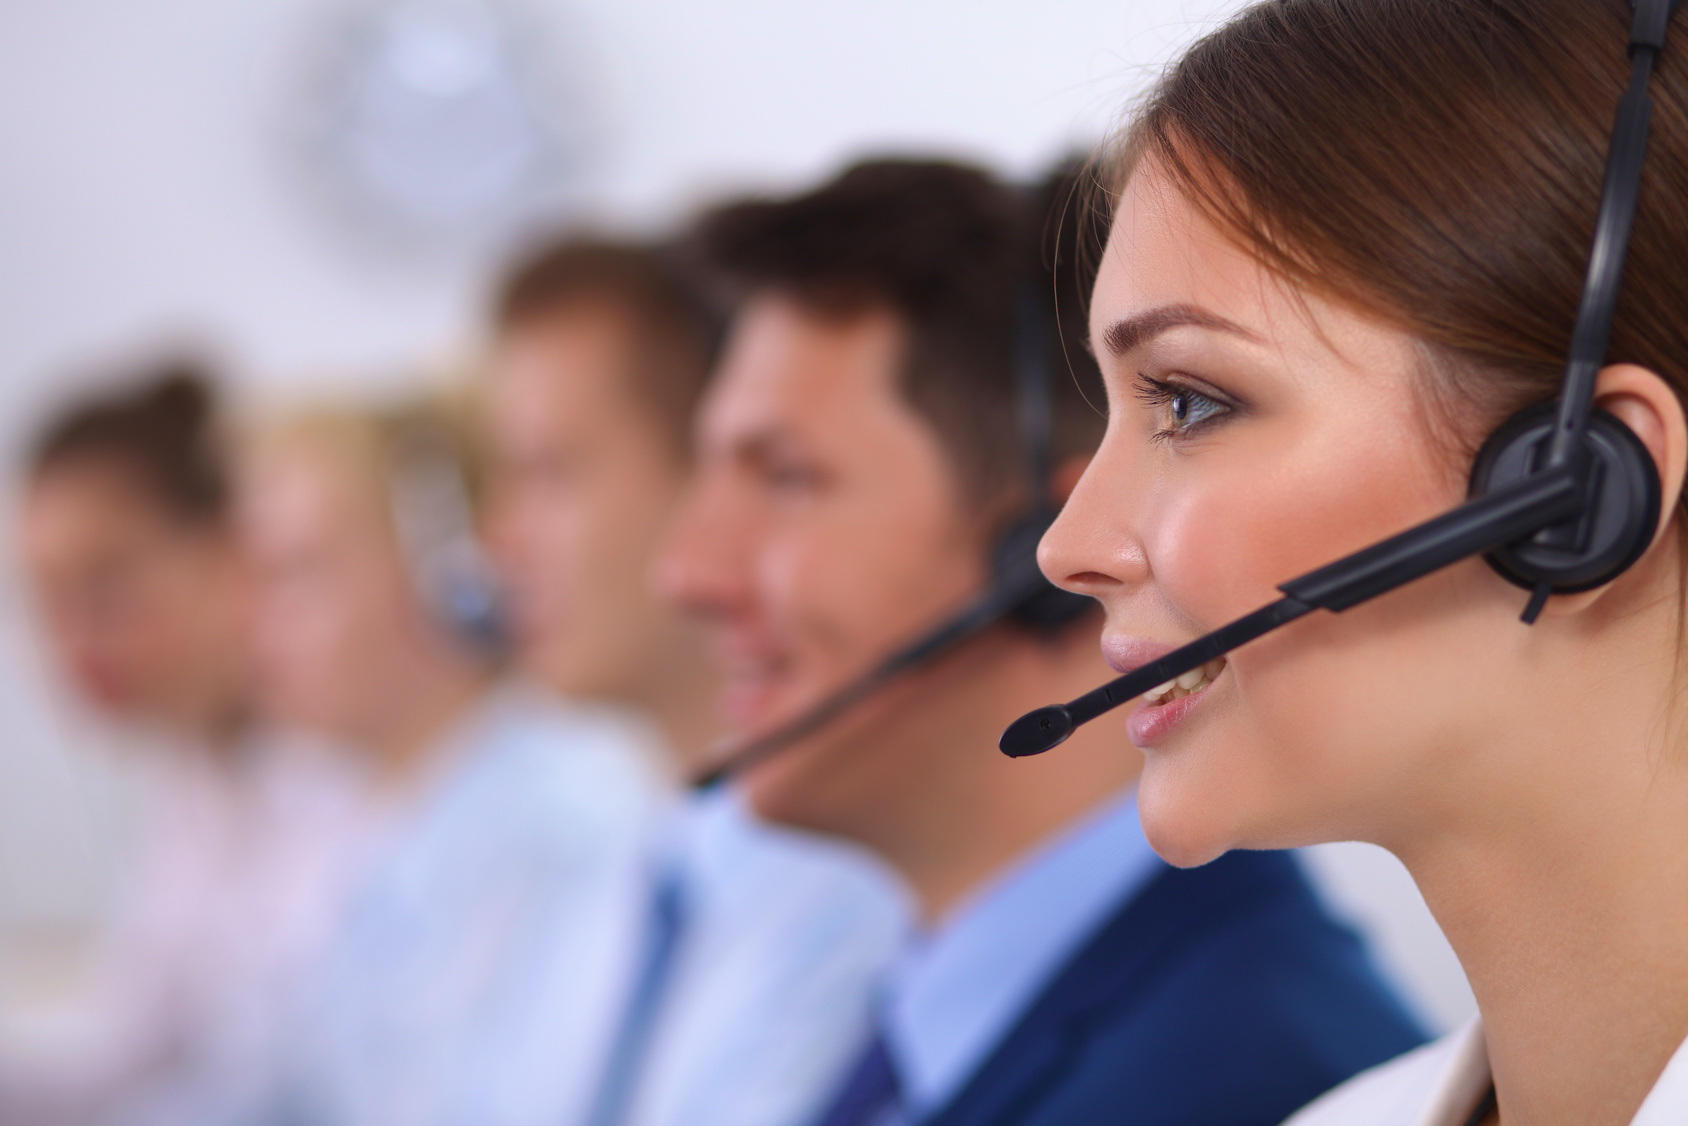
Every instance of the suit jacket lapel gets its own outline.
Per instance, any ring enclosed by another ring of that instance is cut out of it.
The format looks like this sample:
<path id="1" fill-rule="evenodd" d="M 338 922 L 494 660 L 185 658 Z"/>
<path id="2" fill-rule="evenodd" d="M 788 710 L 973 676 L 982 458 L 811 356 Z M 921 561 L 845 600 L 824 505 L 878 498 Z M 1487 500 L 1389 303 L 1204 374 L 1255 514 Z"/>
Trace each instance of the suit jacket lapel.
<path id="1" fill-rule="evenodd" d="M 921 1126 L 985 1126 L 996 1121 L 1015 1121 L 1051 1084 L 1059 1081 L 1066 1063 L 1074 1058 L 1072 1040 L 1083 1035 L 1087 1016 L 1101 1006 L 1113 1011 L 1131 1004 L 1134 997 L 1154 984 L 1166 964 L 1186 955 L 1193 935 L 1225 924 L 1225 918 L 1247 912 L 1263 899 L 1276 898 L 1298 884 L 1293 861 L 1281 853 L 1233 852 L 1201 868 L 1181 870 L 1168 867 L 1125 902 L 1061 970 L 951 1103 L 922 1121 Z"/>

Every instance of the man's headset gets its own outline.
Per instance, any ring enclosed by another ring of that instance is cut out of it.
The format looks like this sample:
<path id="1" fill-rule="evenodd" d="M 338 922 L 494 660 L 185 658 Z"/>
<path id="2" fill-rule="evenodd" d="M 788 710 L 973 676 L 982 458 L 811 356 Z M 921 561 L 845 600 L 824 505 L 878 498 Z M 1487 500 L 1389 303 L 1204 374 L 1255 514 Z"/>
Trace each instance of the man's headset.
<path id="1" fill-rule="evenodd" d="M 1317 608 L 1340 612 L 1473 555 L 1481 554 L 1503 578 L 1532 592 L 1521 619 L 1533 624 L 1550 595 L 1591 589 L 1615 579 L 1642 555 L 1652 540 L 1660 516 L 1661 484 L 1652 457 L 1634 433 L 1610 413 L 1592 407 L 1594 387 L 1605 354 L 1638 196 L 1651 116 L 1650 79 L 1679 0 L 1635 0 L 1629 45 L 1633 71 L 1615 117 L 1589 263 L 1558 400 L 1526 409 L 1505 422 L 1490 436 L 1475 459 L 1465 505 L 1280 586 L 1284 597 L 1064 705 L 1050 705 L 1021 717 L 1005 731 L 998 746 L 1011 758 L 1039 754 L 1061 744 L 1076 727 Z"/>
<path id="2" fill-rule="evenodd" d="M 900 676 L 925 665 L 995 624 L 1010 620 L 1044 634 L 1052 634 L 1090 609 L 1094 601 L 1053 586 L 1043 575 L 1035 560 L 1038 544 L 1057 514 L 1052 494 L 1054 407 L 1051 361 L 1051 315 L 1035 288 L 1029 285 L 1017 294 L 1015 317 L 1015 416 L 1024 453 L 1030 508 L 999 535 L 991 549 L 991 584 L 980 596 L 959 612 L 902 647 L 792 720 L 736 748 L 693 781 L 699 788 L 710 786 L 790 746 L 819 729 Z"/>
<path id="3" fill-rule="evenodd" d="M 415 593 L 432 618 L 454 639 L 482 658 L 498 661 L 509 652 L 509 632 L 498 580 L 477 536 L 472 491 L 460 447 L 446 426 L 433 420 L 404 418 L 394 422 L 389 442 L 390 506 L 399 544 Z"/>

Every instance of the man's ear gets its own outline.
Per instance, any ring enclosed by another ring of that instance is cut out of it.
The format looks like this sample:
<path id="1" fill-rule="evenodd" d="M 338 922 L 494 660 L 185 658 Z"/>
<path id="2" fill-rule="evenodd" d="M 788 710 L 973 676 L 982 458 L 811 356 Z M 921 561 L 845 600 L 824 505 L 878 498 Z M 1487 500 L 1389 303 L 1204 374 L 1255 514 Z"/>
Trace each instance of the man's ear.
<path id="1" fill-rule="evenodd" d="M 1091 461 L 1091 455 L 1085 454 L 1066 458 L 1055 467 L 1051 480 L 1054 501 L 1058 507 L 1065 504 Z"/>
<path id="2" fill-rule="evenodd" d="M 1674 534 L 1688 463 L 1688 416 L 1673 386 L 1650 369 L 1633 364 L 1613 364 L 1601 370 L 1596 383 L 1594 405 L 1609 412 L 1635 433 L 1652 457 L 1661 482 L 1661 514 L 1649 553 L 1653 552 L 1667 532 Z M 1574 613 L 1593 604 L 1612 586 L 1608 585 L 1576 594 L 1554 596 L 1548 603 L 1549 613 Z"/>

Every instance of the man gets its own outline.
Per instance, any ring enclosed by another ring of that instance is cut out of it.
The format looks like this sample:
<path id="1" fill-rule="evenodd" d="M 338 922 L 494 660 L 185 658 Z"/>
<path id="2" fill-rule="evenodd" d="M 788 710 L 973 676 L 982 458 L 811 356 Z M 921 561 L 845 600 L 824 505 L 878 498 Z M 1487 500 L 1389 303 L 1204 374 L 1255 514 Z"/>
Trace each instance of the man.
<path id="1" fill-rule="evenodd" d="M 718 327 L 661 253 L 641 246 L 576 239 L 545 249 L 512 273 L 498 300 L 486 401 L 492 474 L 490 540 L 508 586 L 512 622 L 522 663 L 529 675 L 568 697 L 625 706 L 649 719 L 683 769 L 691 769 L 714 739 L 713 684 L 700 631 L 654 599 L 647 580 L 651 559 L 690 470 L 690 419 L 713 359 Z M 630 946 L 616 1018 L 604 1030 L 594 1084 L 575 1105 L 542 1112 L 558 1062 L 544 1013 L 565 1020 L 569 996 L 529 998 L 495 1051 L 486 1089 L 497 1101 L 482 1101 L 477 1122 L 588 1123 L 592 1126 L 787 1126 L 836 1083 L 868 1021 L 870 988 L 904 933 L 907 909 L 885 872 L 835 845 L 754 824 L 730 791 L 680 804 L 651 857 L 639 895 L 644 936 Z"/>
<path id="2" fill-rule="evenodd" d="M 1151 854 L 1138 827 L 1132 786 L 1141 762 L 1112 731 L 1085 729 L 1049 760 L 1006 760 L 993 746 L 1004 725 L 1029 708 L 1076 695 L 1104 679 L 1094 613 L 1050 635 L 1003 623 L 914 670 L 741 778 L 754 808 L 768 818 L 857 840 L 887 859 L 911 884 L 926 932 L 885 981 L 876 1032 L 820 1120 L 831 1126 L 882 1124 L 1275 1123 L 1320 1091 L 1419 1042 L 1420 1034 L 1371 969 L 1355 937 L 1326 918 L 1291 858 L 1237 853 L 1196 871 L 1174 871 Z M 1068 343 L 1083 338 L 1070 252 L 1052 277 L 1036 258 L 1037 210 L 978 172 L 950 164 L 888 161 L 859 165 L 806 197 L 729 206 L 702 221 L 697 248 L 737 304 L 729 339 L 700 417 L 698 475 L 661 565 L 665 590 L 713 624 L 725 675 L 721 696 L 731 728 L 746 739 L 777 729 L 981 592 L 994 535 L 1030 504 L 1012 358 L 1028 329 L 1024 294 L 1056 295 Z M 1102 429 L 1075 379 L 1058 378 L 1053 399 L 1051 503 L 1071 489 Z M 1079 348 L 1054 346 L 1050 362 L 1064 376 L 1079 364 L 1093 388 L 1100 382 Z"/>

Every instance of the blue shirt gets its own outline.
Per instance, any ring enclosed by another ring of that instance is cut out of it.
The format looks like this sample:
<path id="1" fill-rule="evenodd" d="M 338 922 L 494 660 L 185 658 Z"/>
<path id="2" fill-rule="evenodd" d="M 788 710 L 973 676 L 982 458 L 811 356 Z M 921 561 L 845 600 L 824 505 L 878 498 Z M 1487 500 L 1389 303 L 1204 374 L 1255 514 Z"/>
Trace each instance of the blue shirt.
<path id="1" fill-rule="evenodd" d="M 825 838 L 759 822 L 730 786 L 702 795 L 682 809 L 666 858 L 681 874 L 687 916 L 671 987 L 665 997 L 628 1121 L 631 1126 L 788 1126 L 811 1117 L 838 1084 L 871 1027 L 876 984 L 908 939 L 911 915 L 907 894 L 884 866 L 863 850 Z"/>
<path id="2" fill-rule="evenodd" d="M 437 750 L 435 774 L 393 824 L 385 846 L 350 902 L 339 932 L 310 976 L 277 1067 L 273 1094 L 251 1117 L 266 1124 L 325 1123 L 335 1126 L 556 1126 L 567 1121 L 591 1089 L 605 1028 L 616 1012 L 620 974 L 639 919 L 641 881 L 651 833 L 666 808 L 665 787 L 653 772 L 641 727 L 607 711 L 563 705 L 537 695 L 502 691 L 491 694 Z"/>
<path id="3" fill-rule="evenodd" d="M 1148 846 L 1139 823 L 1134 787 L 1022 859 L 954 911 L 936 930 L 914 943 L 888 977 L 882 1000 L 881 1025 L 901 1087 L 903 1111 L 896 1122 L 913 1122 L 937 1110 L 954 1097 L 1064 965 L 1119 908 L 1164 866 Z"/>

